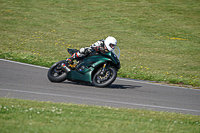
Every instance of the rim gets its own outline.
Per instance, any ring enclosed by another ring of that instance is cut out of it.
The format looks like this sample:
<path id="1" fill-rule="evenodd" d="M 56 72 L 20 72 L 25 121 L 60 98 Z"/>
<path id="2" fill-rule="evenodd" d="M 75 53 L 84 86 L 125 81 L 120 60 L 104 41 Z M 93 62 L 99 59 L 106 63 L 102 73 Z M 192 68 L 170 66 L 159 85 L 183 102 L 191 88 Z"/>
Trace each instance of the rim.
<path id="1" fill-rule="evenodd" d="M 108 69 L 105 73 L 104 71 L 104 74 L 101 74 L 101 70 L 100 69 L 99 73 L 96 78 L 96 82 L 99 84 L 105 83 L 109 81 L 112 77 L 113 75 L 113 71 L 109 69 L 109 71 Z"/>

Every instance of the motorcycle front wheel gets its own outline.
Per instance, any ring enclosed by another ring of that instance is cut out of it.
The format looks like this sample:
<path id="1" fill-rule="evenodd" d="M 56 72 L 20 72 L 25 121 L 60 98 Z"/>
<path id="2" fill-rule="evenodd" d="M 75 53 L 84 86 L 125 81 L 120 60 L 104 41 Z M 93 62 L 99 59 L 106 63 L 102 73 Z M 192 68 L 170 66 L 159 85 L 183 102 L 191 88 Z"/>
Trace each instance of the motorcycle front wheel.
<path id="1" fill-rule="evenodd" d="M 102 74 L 102 70 L 100 69 L 94 74 L 93 78 L 93 82 L 94 86 L 99 87 L 104 87 L 108 86 L 114 82 L 117 76 L 117 70 L 115 69 L 116 68 L 111 67 L 107 68 Z"/>
<path id="2" fill-rule="evenodd" d="M 47 75 L 48 79 L 52 82 L 57 82 L 55 83 L 64 82 L 62 81 L 66 80 L 67 75 L 61 68 L 61 64 L 63 63 L 67 63 L 65 62 L 67 61 L 63 60 L 61 61 L 60 61 L 52 65 L 48 71 Z"/>

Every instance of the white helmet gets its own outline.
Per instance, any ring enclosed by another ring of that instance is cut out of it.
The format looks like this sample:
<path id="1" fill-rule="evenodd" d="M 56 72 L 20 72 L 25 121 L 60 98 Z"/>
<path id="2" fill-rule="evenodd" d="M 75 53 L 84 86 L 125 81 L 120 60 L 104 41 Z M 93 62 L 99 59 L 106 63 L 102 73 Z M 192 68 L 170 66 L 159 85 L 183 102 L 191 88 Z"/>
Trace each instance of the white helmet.
<path id="1" fill-rule="evenodd" d="M 109 51 L 113 51 L 116 45 L 117 45 L 117 41 L 114 37 L 110 36 L 108 36 L 105 40 L 104 42 L 108 50 Z"/>

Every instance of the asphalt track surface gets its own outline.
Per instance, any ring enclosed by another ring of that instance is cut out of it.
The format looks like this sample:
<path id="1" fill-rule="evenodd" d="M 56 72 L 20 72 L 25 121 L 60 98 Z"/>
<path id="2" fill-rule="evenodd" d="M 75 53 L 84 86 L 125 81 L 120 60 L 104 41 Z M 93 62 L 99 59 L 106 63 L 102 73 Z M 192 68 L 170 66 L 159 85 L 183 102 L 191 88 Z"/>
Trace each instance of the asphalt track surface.
<path id="1" fill-rule="evenodd" d="M 48 80 L 47 75 L 48 68 L 27 64 L 11 61 L 0 59 L 0 97 L 12 98 L 32 100 L 70 103 L 92 105 L 105 106 L 121 108 L 145 109 L 158 111 L 173 112 L 195 115 L 200 115 L 200 90 L 197 90 L 185 88 L 171 86 L 154 84 L 146 81 L 141 81 L 122 78 L 117 78 L 113 84 L 106 88 L 99 88 L 95 87 L 91 84 L 78 83 L 74 82 L 67 81 L 67 80 L 61 83 L 52 83 Z"/>

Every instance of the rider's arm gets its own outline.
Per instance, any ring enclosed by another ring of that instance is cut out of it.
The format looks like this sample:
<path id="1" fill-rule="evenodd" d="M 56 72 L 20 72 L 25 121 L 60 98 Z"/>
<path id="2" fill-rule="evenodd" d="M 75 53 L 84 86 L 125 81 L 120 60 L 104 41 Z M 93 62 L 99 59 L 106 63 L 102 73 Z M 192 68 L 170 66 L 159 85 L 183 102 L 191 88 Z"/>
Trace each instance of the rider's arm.
<path id="1" fill-rule="evenodd" d="M 104 49 L 103 45 L 104 41 L 103 43 L 104 40 L 100 40 L 96 42 L 90 46 L 91 49 L 97 51 L 98 52 L 102 52 Z"/>

